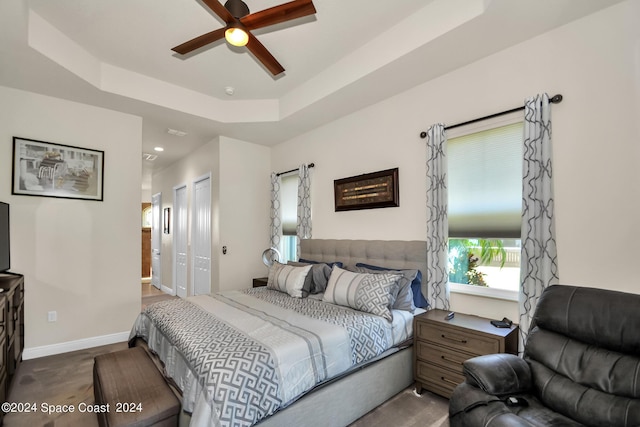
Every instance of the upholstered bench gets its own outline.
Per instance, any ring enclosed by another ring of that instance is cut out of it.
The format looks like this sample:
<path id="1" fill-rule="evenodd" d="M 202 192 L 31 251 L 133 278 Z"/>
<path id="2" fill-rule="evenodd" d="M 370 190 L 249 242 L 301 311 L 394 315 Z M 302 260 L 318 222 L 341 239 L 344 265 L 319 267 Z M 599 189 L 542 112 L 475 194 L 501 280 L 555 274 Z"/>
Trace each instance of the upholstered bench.
<path id="1" fill-rule="evenodd" d="M 105 354 L 95 357 L 93 373 L 94 381 L 94 393 L 96 404 L 101 405 L 109 405 L 108 410 L 98 413 L 98 419 L 100 427 L 119 427 L 128 426 L 143 427 L 152 426 L 156 427 L 177 426 L 180 412 L 180 402 L 160 372 L 144 349 L 140 347 L 135 347 L 124 350 Z"/>

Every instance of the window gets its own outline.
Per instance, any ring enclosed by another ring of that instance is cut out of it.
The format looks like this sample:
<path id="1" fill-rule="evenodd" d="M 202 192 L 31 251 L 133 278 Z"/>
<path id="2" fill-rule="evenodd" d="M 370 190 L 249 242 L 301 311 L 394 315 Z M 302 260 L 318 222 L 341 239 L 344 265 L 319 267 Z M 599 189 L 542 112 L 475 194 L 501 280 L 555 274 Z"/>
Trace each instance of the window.
<path id="1" fill-rule="evenodd" d="M 285 263 L 289 261 L 297 261 L 296 251 L 297 249 L 297 237 L 296 233 L 297 223 L 297 204 L 298 176 L 297 172 L 281 176 L 281 190 L 280 195 L 281 199 L 282 231 L 283 235 L 281 241 L 281 245 L 280 249 L 282 256 L 281 262 Z"/>
<path id="2" fill-rule="evenodd" d="M 447 147 L 448 165 L 449 222 L 449 280 L 453 290 L 512 299 L 518 289 L 520 270 L 520 239 L 522 192 L 522 146 L 523 124 L 520 113 L 520 118 L 502 118 L 500 123 L 483 123 L 482 128 L 476 128 L 448 139 Z"/>

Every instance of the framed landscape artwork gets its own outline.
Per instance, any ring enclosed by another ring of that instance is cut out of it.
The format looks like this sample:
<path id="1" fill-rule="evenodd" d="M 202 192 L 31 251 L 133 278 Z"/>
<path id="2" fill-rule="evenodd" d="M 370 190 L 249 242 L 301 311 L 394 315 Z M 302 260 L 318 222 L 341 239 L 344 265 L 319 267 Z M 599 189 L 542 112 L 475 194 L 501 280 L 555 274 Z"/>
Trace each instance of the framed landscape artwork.
<path id="1" fill-rule="evenodd" d="M 36 140 L 14 137 L 13 142 L 12 194 L 34 196 L 103 201 L 104 152 L 100 151 Z"/>
<path id="2" fill-rule="evenodd" d="M 334 180 L 335 211 L 343 211 L 361 209 L 367 209 L 399 206 L 399 193 L 398 168 L 385 170 L 342 179 Z"/>

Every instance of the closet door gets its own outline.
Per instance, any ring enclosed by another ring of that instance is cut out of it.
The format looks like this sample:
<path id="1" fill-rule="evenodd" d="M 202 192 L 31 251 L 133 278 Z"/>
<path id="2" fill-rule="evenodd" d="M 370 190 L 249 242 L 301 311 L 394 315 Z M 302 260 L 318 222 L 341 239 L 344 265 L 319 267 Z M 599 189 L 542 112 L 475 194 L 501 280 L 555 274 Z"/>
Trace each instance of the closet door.
<path id="1" fill-rule="evenodd" d="M 187 185 L 174 187 L 174 207 L 173 226 L 174 234 L 173 238 L 174 258 L 174 285 L 176 294 L 181 297 L 187 297 L 188 271 L 188 246 L 187 229 L 188 225 L 187 208 Z"/>
<path id="2" fill-rule="evenodd" d="M 194 187 L 192 203 L 193 218 L 192 225 L 192 238 L 193 294 L 195 295 L 211 293 L 211 189 L 211 182 L 210 174 L 194 180 Z"/>

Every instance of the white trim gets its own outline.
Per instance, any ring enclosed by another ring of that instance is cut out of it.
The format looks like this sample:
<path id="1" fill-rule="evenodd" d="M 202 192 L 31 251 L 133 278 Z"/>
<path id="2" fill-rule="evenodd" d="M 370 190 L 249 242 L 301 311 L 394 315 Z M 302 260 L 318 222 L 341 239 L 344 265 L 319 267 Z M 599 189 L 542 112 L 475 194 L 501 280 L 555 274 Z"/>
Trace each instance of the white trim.
<path id="1" fill-rule="evenodd" d="M 158 289 L 161 289 L 163 281 L 162 274 L 162 260 L 163 218 L 162 192 L 157 193 L 152 195 L 152 226 L 151 237 L 152 241 L 151 252 L 152 279 L 151 284 L 155 287 L 153 280 L 153 276 L 156 275 L 158 279 Z M 158 271 L 153 270 L 154 246 L 157 240 L 157 249 L 160 255 L 158 258 Z"/>
<path id="2" fill-rule="evenodd" d="M 94 337 L 54 344 L 24 349 L 22 359 L 26 360 L 53 355 L 95 347 L 124 342 L 128 342 L 130 331 Z"/>
<path id="3" fill-rule="evenodd" d="M 176 291 L 173 289 L 165 285 L 161 285 L 161 291 L 165 293 L 174 296 L 176 295 Z"/>
<path id="4" fill-rule="evenodd" d="M 496 299 L 512 301 L 518 301 L 519 297 L 518 292 L 509 290 L 463 284 L 449 282 L 450 292 L 464 294 L 479 296 Z"/>

